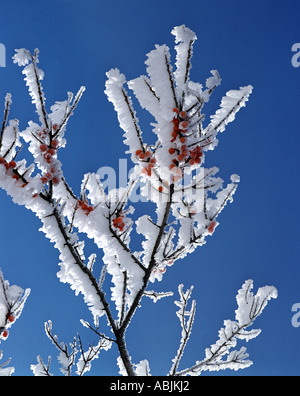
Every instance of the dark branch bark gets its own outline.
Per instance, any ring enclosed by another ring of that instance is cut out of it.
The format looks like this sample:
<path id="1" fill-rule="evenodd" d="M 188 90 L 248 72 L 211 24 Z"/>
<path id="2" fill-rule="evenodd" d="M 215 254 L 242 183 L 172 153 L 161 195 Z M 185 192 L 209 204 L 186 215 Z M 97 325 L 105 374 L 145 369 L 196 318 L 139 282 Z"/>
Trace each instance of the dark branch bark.
<path id="1" fill-rule="evenodd" d="M 170 186 L 168 203 L 167 202 L 163 219 L 161 224 L 159 228 L 159 232 L 154 245 L 149 264 L 148 268 L 146 270 L 143 280 L 143 285 L 137 294 L 119 330 L 124 334 L 142 298 L 144 294 L 145 289 L 147 288 L 152 270 L 156 264 L 156 260 L 155 257 L 161 242 L 162 237 L 164 233 L 165 228 L 168 223 L 168 220 L 172 203 L 172 198 L 174 191 L 174 184 L 171 184 Z"/>
<path id="2" fill-rule="evenodd" d="M 86 274 L 89 278 L 100 299 L 105 311 L 108 320 L 114 334 L 115 334 L 116 340 L 120 354 L 122 360 L 127 372 L 130 377 L 136 375 L 133 368 L 128 352 L 126 345 L 124 336 L 124 332 L 117 328 L 109 307 L 109 305 L 106 300 L 105 295 L 99 288 L 96 280 L 94 276 L 90 270 L 86 267 L 81 258 L 77 250 L 70 242 L 61 219 L 56 208 L 52 214 L 54 215 L 63 238 L 65 242 L 65 246 L 68 248 L 74 259 L 75 264 L 79 266 L 82 272 Z"/>

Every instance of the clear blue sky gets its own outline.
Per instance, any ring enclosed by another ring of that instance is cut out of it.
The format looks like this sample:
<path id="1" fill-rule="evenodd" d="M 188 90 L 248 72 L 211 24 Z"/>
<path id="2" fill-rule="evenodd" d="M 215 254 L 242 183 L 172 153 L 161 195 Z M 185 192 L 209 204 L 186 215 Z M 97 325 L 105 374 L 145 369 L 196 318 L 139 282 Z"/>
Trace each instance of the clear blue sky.
<path id="1" fill-rule="evenodd" d="M 0 69 L 0 100 L 4 102 L 5 93 L 11 92 L 13 97 L 11 116 L 19 119 L 21 129 L 26 127 L 28 120 L 37 120 L 20 69 L 11 60 L 15 48 L 40 49 L 40 65 L 45 73 L 44 89 L 48 107 L 57 100 L 65 100 L 67 91 L 75 92 L 83 84 L 87 90 L 67 130 L 68 146 L 63 150 L 64 174 L 77 194 L 84 173 L 97 170 L 101 166 L 111 166 L 117 169 L 119 158 L 125 158 L 122 137 L 113 108 L 104 95 L 105 72 L 116 66 L 130 79 L 145 73 L 145 55 L 158 43 L 173 46 L 173 37 L 170 32 L 174 26 L 184 24 L 196 32 L 198 39 L 194 48 L 192 76 L 193 81 L 205 82 L 211 69 L 218 69 L 223 83 L 216 91 L 207 111 L 214 111 L 226 91 L 250 84 L 255 88 L 250 100 L 220 137 L 219 147 L 207 156 L 209 163 L 219 167 L 221 177 L 227 182 L 232 173 L 238 173 L 242 179 L 233 203 L 228 205 L 219 218 L 220 224 L 213 237 L 208 239 L 206 245 L 175 265 L 165 277 L 163 283 L 152 285 L 156 289 L 176 292 L 178 283 L 195 286 L 193 296 L 197 301 L 197 312 L 191 339 L 182 362 L 184 368 L 203 358 L 205 348 L 214 343 L 224 319 L 234 319 L 236 293 L 246 279 L 253 278 L 255 290 L 267 284 L 277 286 L 279 293 L 278 300 L 272 300 L 255 325 L 263 330 L 261 335 L 246 345 L 254 365 L 238 373 L 226 371 L 217 375 L 298 375 L 300 371 L 300 329 L 291 325 L 292 304 L 300 302 L 299 195 L 299 143 L 300 68 L 292 67 L 292 45 L 300 41 L 300 5 L 298 1 L 256 0 L 248 1 L 224 0 L 142 0 L 113 1 L 91 0 L 12 0 L 1 6 L 0 40 L 7 48 L 7 67 Z M 56 374 L 56 351 L 43 332 L 44 321 L 51 319 L 59 339 L 70 342 L 77 332 L 92 343 L 94 337 L 78 323 L 80 318 L 92 319 L 80 298 L 56 278 L 58 254 L 39 230 L 39 221 L 22 207 L 17 207 L 0 190 L 1 248 L 0 265 L 5 277 L 13 284 L 31 288 L 32 292 L 21 317 L 12 328 L 8 340 L 0 345 L 6 359 L 11 356 L 18 375 L 31 375 L 30 364 L 35 363 L 37 353 L 46 361 L 52 354 L 53 370 Z M 173 298 L 155 303 L 144 299 L 126 336 L 133 362 L 149 359 L 151 372 L 155 375 L 166 374 L 178 347 L 180 332 Z M 94 366 L 94 375 L 117 375 L 116 349 L 103 353 Z"/>

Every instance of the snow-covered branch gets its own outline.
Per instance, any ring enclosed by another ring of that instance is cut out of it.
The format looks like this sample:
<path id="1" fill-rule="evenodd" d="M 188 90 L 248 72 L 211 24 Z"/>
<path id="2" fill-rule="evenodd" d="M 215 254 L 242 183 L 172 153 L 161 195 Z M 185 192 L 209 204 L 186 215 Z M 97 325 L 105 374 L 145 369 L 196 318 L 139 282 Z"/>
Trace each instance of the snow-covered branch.
<path id="1" fill-rule="evenodd" d="M 245 347 L 242 347 L 238 350 L 230 350 L 236 347 L 237 340 L 244 340 L 248 341 L 258 336 L 262 330 L 258 329 L 248 329 L 262 312 L 271 298 L 277 298 L 277 289 L 272 286 L 266 286 L 259 288 L 256 295 L 252 294 L 253 280 L 247 280 L 239 291 L 236 299 L 238 304 L 238 308 L 235 312 L 235 321 L 229 320 L 224 320 L 224 327 L 219 330 L 219 338 L 216 343 L 207 348 L 205 352 L 205 359 L 198 362 L 192 367 L 175 373 L 175 375 L 200 375 L 203 370 L 216 371 L 226 369 L 238 370 L 249 367 L 253 362 L 248 359 L 248 354 Z"/>
<path id="2" fill-rule="evenodd" d="M 114 188 L 106 192 L 98 173 L 88 173 L 83 176 L 80 196 L 76 196 L 63 173 L 63 167 L 59 158 L 60 150 L 66 146 L 66 129 L 85 89 L 83 85 L 75 96 L 69 91 L 66 100 L 55 102 L 48 112 L 42 82 L 45 74 L 38 67 L 40 51 L 17 50 L 12 60 L 23 68 L 26 83 L 38 116 L 38 122 L 29 121 L 26 130 L 19 131 L 18 120 L 9 120 L 9 112 L 12 102 L 10 94 L 6 95 L 0 138 L 0 185 L 16 203 L 30 209 L 43 223 L 40 229 L 59 251 L 59 280 L 69 284 L 76 294 L 81 293 L 92 315 L 95 327 L 88 325 L 99 340 L 84 353 L 80 337 L 75 338 L 69 350 L 67 345 L 58 343 L 57 337 L 52 335 L 50 321 L 46 326 L 46 333 L 59 350 L 64 374 L 70 375 L 78 350 L 82 354 L 77 364 L 77 374 L 81 375 L 90 369 L 90 362 L 97 357 L 100 350 L 113 344 L 117 345 L 120 355 L 118 362 L 121 372 L 130 375 L 148 374 L 150 370 L 146 359 L 136 365 L 132 362 L 125 341 L 125 333 L 144 296 L 150 297 L 154 302 L 172 293 L 156 293 L 149 288 L 150 283 L 162 280 L 170 266 L 205 243 L 219 225 L 218 218 L 227 203 L 232 202 L 240 177 L 232 174 L 231 181 L 224 187 L 216 167 L 205 168 L 205 156 L 218 145 L 217 135 L 233 120 L 252 92 L 251 86 L 229 91 L 222 99 L 220 107 L 210 119 L 210 123 L 205 126 L 203 108 L 221 81 L 218 71 L 213 69 L 203 85 L 190 80 L 193 46 L 197 37 L 190 29 L 183 25 L 174 28 L 176 60 L 173 68 L 170 51 L 167 45 L 157 45 L 146 57 L 146 75 L 128 81 L 118 69 L 108 70 L 105 93 L 116 111 L 126 146 L 134 167 L 126 187 Z M 180 285 L 177 315 L 181 321 L 182 339 L 170 373 L 177 376 L 178 367 L 191 332 L 195 311 L 195 302 L 186 310 L 192 287 L 185 293 Z M 134 94 L 141 107 L 154 117 L 153 129 L 154 144 L 146 144 L 147 136 L 141 129 L 130 91 Z M 136 185 L 140 185 L 141 197 L 155 205 L 155 214 L 145 213 L 135 218 L 131 199 Z M 96 250 L 101 249 L 102 263 L 98 262 L 96 251 L 86 259 L 84 239 L 79 239 L 79 233 L 94 241 Z M 50 375 L 50 359 L 46 365 L 38 356 L 38 364 L 31 367 L 35 374 Z M 99 320 L 105 316 L 114 337 L 109 337 L 99 330 Z M 25 141 L 33 161 L 28 165 L 19 155 Z M 215 355 L 215 348 L 211 356 L 204 361 L 210 368 L 221 355 Z M 243 351 L 230 354 L 230 361 L 242 361 L 244 355 Z M 139 249 L 133 248 L 138 233 L 143 239 Z M 256 318 L 260 304 L 252 306 L 251 317 Z M 109 294 L 103 292 L 104 282 L 112 282 Z M 204 364 L 191 368 L 193 373 L 203 370 Z"/>
<path id="3" fill-rule="evenodd" d="M 178 289 L 180 297 L 180 301 L 175 301 L 175 303 L 179 308 L 177 315 L 180 321 L 181 326 L 182 330 L 182 335 L 179 348 L 176 356 L 173 360 L 173 364 L 169 374 L 173 376 L 176 372 L 179 364 L 182 357 L 189 338 L 191 333 L 196 309 L 196 301 L 194 300 L 192 301 L 192 305 L 190 310 L 188 312 L 187 307 L 188 301 L 191 295 L 193 288 L 192 286 L 185 294 L 183 291 L 183 286 L 184 285 L 180 284 Z"/>
<path id="4" fill-rule="evenodd" d="M 91 369 L 91 362 L 98 357 L 100 350 L 108 350 L 111 346 L 111 341 L 104 338 L 100 337 L 98 344 L 94 346 L 89 346 L 88 350 L 84 352 L 82 341 L 80 336 L 75 337 L 72 343 L 68 344 L 58 341 L 58 337 L 52 333 L 52 321 L 45 322 L 45 331 L 47 335 L 59 352 L 58 356 L 58 360 L 60 364 L 60 371 L 65 376 L 71 376 L 72 367 L 77 366 L 76 375 L 82 376 Z M 48 365 L 46 366 L 39 355 L 37 365 L 32 364 L 31 369 L 35 376 L 52 376 L 50 369 L 51 357 L 48 358 Z M 79 358 L 77 358 L 77 353 L 81 354 Z"/>
<path id="5" fill-rule="evenodd" d="M 9 335 L 9 329 L 21 315 L 25 303 L 30 293 L 30 289 L 27 288 L 25 291 L 20 287 L 15 285 L 10 286 L 8 281 L 4 279 L 3 275 L 0 269 L 0 342 L 6 340 Z M 10 358 L 7 362 L 0 364 L 0 376 L 11 375 L 14 371 L 14 367 L 5 367 L 9 364 Z M 0 351 L 0 360 L 2 357 L 2 351 Z"/>

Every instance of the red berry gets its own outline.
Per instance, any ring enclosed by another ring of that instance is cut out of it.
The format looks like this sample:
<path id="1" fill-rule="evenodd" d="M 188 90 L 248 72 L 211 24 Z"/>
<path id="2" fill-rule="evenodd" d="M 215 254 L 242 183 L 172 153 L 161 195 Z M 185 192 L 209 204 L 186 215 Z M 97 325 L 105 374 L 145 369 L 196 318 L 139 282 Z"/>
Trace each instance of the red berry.
<path id="1" fill-rule="evenodd" d="M 58 144 L 59 144 L 58 140 L 53 140 L 51 144 L 51 145 L 53 148 L 57 148 Z"/>
<path id="2" fill-rule="evenodd" d="M 188 126 L 188 122 L 186 121 L 182 121 L 180 125 L 181 128 L 186 129 Z"/>
<path id="3" fill-rule="evenodd" d="M 159 192 L 163 192 L 163 186 L 159 186 L 159 189 L 158 187 Z"/>
<path id="4" fill-rule="evenodd" d="M 44 157 L 47 163 L 50 164 L 51 163 L 53 159 L 51 155 L 50 154 L 46 154 L 48 155 L 44 155 L 46 156 Z"/>
<path id="5" fill-rule="evenodd" d="M 185 117 L 186 119 L 187 113 L 185 111 L 181 111 L 179 114 L 180 117 L 184 119 Z"/>
<path id="6" fill-rule="evenodd" d="M 44 183 L 48 182 L 51 178 L 52 177 L 51 173 L 47 172 L 49 173 L 46 173 L 42 178 L 41 176 L 41 181 Z"/>
<path id="7" fill-rule="evenodd" d="M 47 153 L 51 155 L 54 155 L 55 154 L 55 150 L 52 148 L 51 148 L 47 150 Z"/>
<path id="8" fill-rule="evenodd" d="M 174 109 L 173 107 L 173 112 L 174 112 L 178 114 L 179 114 L 179 110 L 176 106 Z"/>
<path id="9" fill-rule="evenodd" d="M 45 144 L 41 144 L 40 146 L 40 150 L 43 152 L 47 151 L 47 145 Z"/>
<path id="10" fill-rule="evenodd" d="M 16 166 L 16 162 L 14 161 L 10 161 L 9 164 L 10 169 L 11 168 L 15 168 Z"/>
<path id="11" fill-rule="evenodd" d="M 137 157 L 138 156 L 142 153 L 142 150 L 137 150 L 136 153 Z"/>
<path id="12" fill-rule="evenodd" d="M 52 128 L 54 131 L 57 131 L 59 127 L 59 125 L 58 124 L 54 124 Z"/>
<path id="13" fill-rule="evenodd" d="M 53 177 L 52 181 L 53 183 L 53 184 L 57 185 L 59 183 L 59 179 L 57 177 Z"/>
<path id="14" fill-rule="evenodd" d="M 7 319 L 9 319 L 7 320 L 11 323 L 15 321 L 15 316 L 12 314 L 10 314 Z"/>
<path id="15" fill-rule="evenodd" d="M 2 157 L 0 157 L 0 164 L 4 164 L 6 162 L 4 158 Z"/>
<path id="16" fill-rule="evenodd" d="M 210 234 L 212 234 L 214 231 L 216 224 L 215 220 L 214 222 L 213 220 L 208 227 L 207 229 Z"/>
<path id="17" fill-rule="evenodd" d="M 170 148 L 169 151 L 170 154 L 174 154 L 176 150 L 174 148 Z"/>
<path id="18" fill-rule="evenodd" d="M 2 333 L 2 337 L 5 338 L 7 338 L 9 333 L 7 330 L 4 330 Z"/>

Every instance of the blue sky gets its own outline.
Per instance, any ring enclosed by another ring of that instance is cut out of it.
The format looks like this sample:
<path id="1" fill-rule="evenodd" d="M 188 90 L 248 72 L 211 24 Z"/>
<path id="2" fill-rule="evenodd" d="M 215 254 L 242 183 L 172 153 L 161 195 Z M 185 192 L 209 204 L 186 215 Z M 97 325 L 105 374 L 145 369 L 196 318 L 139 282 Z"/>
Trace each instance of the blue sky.
<path id="1" fill-rule="evenodd" d="M 218 148 L 207 156 L 208 162 L 220 168 L 220 175 L 226 183 L 232 173 L 238 173 L 242 179 L 233 203 L 227 206 L 219 218 L 220 225 L 206 245 L 172 267 L 161 283 L 152 286 L 157 289 L 176 292 L 178 283 L 194 287 L 193 297 L 197 302 L 196 318 L 191 339 L 182 362 L 182 369 L 203 358 L 204 349 L 214 343 L 224 319 L 234 319 L 236 293 L 246 279 L 254 279 L 254 289 L 267 284 L 277 286 L 279 298 L 271 301 L 255 325 L 263 330 L 261 335 L 246 345 L 254 365 L 245 370 L 237 372 L 225 371 L 216 375 L 298 375 L 300 371 L 300 329 L 292 326 L 292 304 L 300 302 L 299 193 L 299 143 L 300 69 L 292 66 L 292 45 L 300 41 L 300 5 L 298 1 L 256 0 L 248 1 L 224 0 L 150 0 L 105 1 L 99 0 L 12 0 L 1 7 L 0 42 L 6 46 L 6 68 L 0 68 L 0 99 L 3 103 L 6 92 L 12 92 L 13 101 L 11 116 L 19 119 L 21 129 L 26 127 L 28 120 L 37 120 L 20 69 L 11 60 L 15 48 L 40 49 L 40 66 L 45 72 L 44 89 L 48 108 L 57 100 L 65 100 L 68 91 L 76 92 L 82 84 L 87 90 L 68 126 L 67 135 L 68 144 L 61 154 L 64 173 L 74 191 L 78 193 L 84 173 L 97 170 L 101 166 L 111 166 L 118 170 L 119 158 L 125 158 L 122 136 L 114 110 L 104 94 L 105 74 L 111 67 L 117 67 L 130 79 L 145 73 L 145 55 L 157 44 L 166 43 L 172 50 L 174 38 L 170 33 L 174 26 L 184 24 L 192 29 L 199 36 L 194 48 L 191 79 L 203 83 L 213 69 L 218 69 L 223 81 L 205 110 L 208 115 L 215 110 L 226 91 L 250 84 L 255 88 L 249 101 L 221 136 Z M 0 191 L 1 207 L 0 267 L 9 283 L 31 288 L 31 295 L 20 318 L 12 328 L 8 340 L 0 345 L 6 359 L 10 356 L 17 375 L 31 375 L 30 364 L 35 363 L 39 353 L 45 361 L 52 354 L 53 370 L 56 374 L 56 352 L 43 332 L 44 322 L 51 318 L 55 332 L 62 341 L 71 342 L 78 331 L 87 342 L 93 342 L 93 334 L 82 328 L 79 318 L 92 319 L 80 297 L 76 297 L 67 285 L 60 283 L 56 277 L 58 254 L 39 230 L 39 221 L 22 207 L 15 206 L 4 192 Z M 148 358 L 152 375 L 166 375 L 178 347 L 180 330 L 173 298 L 155 303 L 144 300 L 133 321 L 127 336 L 127 343 L 134 363 Z M 94 366 L 94 375 L 117 375 L 116 358 L 118 353 L 114 349 L 103 353 Z M 147 132 L 148 118 L 139 113 L 139 117 Z"/>

